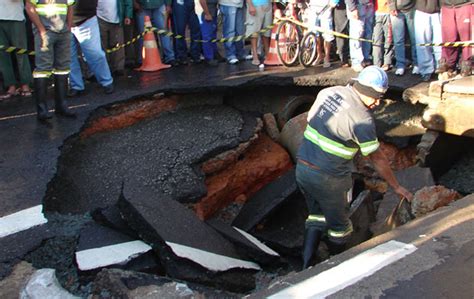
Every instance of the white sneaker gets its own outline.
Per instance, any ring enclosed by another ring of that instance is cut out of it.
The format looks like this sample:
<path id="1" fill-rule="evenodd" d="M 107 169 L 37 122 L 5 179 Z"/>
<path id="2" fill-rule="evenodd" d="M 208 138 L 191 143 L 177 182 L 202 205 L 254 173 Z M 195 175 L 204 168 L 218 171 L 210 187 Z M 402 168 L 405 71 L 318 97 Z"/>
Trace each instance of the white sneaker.
<path id="1" fill-rule="evenodd" d="M 412 70 L 412 74 L 417 75 L 415 74 L 420 74 L 419 68 L 416 66 L 414 66 Z"/>
<path id="2" fill-rule="evenodd" d="M 253 59 L 253 55 L 251 54 L 249 54 L 245 56 L 245 60 L 252 60 Z"/>
<path id="3" fill-rule="evenodd" d="M 395 75 L 399 76 L 403 76 L 405 71 L 404 68 L 397 68 L 395 72 Z"/>
<path id="4" fill-rule="evenodd" d="M 236 64 L 240 61 L 236 58 L 231 58 L 233 59 L 228 60 L 228 63 L 232 65 Z"/>

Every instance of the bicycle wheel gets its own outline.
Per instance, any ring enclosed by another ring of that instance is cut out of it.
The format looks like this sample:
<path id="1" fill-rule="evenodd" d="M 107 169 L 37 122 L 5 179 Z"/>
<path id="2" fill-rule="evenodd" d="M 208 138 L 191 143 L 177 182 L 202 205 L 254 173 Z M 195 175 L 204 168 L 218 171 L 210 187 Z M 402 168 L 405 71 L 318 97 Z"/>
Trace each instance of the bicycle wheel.
<path id="1" fill-rule="evenodd" d="M 289 21 L 284 21 L 279 24 L 276 35 L 277 51 L 278 57 L 280 61 L 284 66 L 289 67 L 294 65 L 297 63 L 300 47 L 301 33 L 301 29 L 295 24 Z"/>
<path id="2" fill-rule="evenodd" d="M 304 67 L 308 67 L 312 65 L 312 64 L 315 60 L 317 55 L 317 37 L 315 33 L 310 31 L 306 33 L 301 42 L 299 56 L 299 61 Z"/>

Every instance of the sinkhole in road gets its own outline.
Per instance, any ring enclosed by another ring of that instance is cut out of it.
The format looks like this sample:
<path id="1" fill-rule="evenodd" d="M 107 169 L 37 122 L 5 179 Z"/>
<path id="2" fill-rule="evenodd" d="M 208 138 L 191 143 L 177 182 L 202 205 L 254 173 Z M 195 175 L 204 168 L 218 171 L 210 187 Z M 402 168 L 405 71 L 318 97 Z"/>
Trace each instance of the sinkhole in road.
<path id="1" fill-rule="evenodd" d="M 51 239 L 29 257 L 34 263 L 54 266 L 53 257 L 45 257 L 48 250 L 69 255 L 58 268 L 61 283 L 74 293 L 83 295 L 115 290 L 118 277 L 132 285 L 179 283 L 185 281 L 191 290 L 209 294 L 218 290 L 230 296 L 246 294 L 269 284 L 273 278 L 301 269 L 300 255 L 307 209 L 294 180 L 294 154 L 306 123 L 304 114 L 310 107 L 319 89 L 274 87 L 271 92 L 245 88 L 224 92 L 189 94 L 160 94 L 136 98 L 102 107 L 92 113 L 81 131 L 64 142 L 57 166 L 57 173 L 48 185 L 44 201 L 44 208 L 50 221 L 64 227 L 71 217 L 79 224 L 74 232 Z M 467 171 L 459 166 L 452 175 L 453 165 L 461 159 L 463 165 L 473 165 L 474 156 L 467 150 L 472 144 L 472 139 L 425 131 L 420 123 L 423 107 L 393 100 L 384 102 L 374 113 L 383 150 L 401 182 L 414 191 L 440 182 L 463 193 L 472 193 L 470 184 L 454 179 Z M 355 231 L 349 245 L 354 246 L 393 227 L 385 222 L 399 201 L 366 158 L 357 155 L 355 162 L 353 197 L 351 216 Z M 322 243 L 318 262 L 329 257 L 327 247 Z M 403 213 L 398 213 L 398 225 L 410 220 Z M 446 155 L 445 147 L 457 149 Z M 460 196 L 448 192 L 447 196 L 454 199 Z M 67 250 L 56 250 L 65 245 Z"/>

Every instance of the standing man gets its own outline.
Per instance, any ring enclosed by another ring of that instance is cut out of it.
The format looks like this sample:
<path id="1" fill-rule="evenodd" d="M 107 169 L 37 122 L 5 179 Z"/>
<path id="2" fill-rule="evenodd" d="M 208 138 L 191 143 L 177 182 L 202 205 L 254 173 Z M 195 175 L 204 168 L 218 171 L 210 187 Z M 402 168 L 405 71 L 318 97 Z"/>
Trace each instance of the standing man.
<path id="1" fill-rule="evenodd" d="M 73 117 L 76 115 L 70 111 L 65 102 L 70 62 L 70 41 L 71 37 L 70 30 L 72 22 L 72 6 L 75 0 L 26 0 L 26 10 L 29 17 L 34 26 L 35 61 L 36 67 L 33 73 L 37 114 L 38 120 L 43 121 L 51 118 L 46 102 L 48 79 L 54 73 L 55 99 L 55 113 L 67 117 Z"/>
<path id="2" fill-rule="evenodd" d="M 354 38 L 361 38 L 371 40 L 372 36 L 374 20 L 374 9 L 373 0 L 345 0 L 349 22 L 349 35 Z M 357 72 L 360 72 L 365 66 L 370 64 L 370 60 L 372 44 L 368 42 L 363 42 L 356 39 L 351 39 L 349 43 L 352 69 Z"/>
<path id="3" fill-rule="evenodd" d="M 247 4 L 246 27 L 246 36 L 250 36 L 252 57 L 253 58 L 252 63 L 254 65 L 260 65 L 260 59 L 258 56 L 257 47 L 257 43 L 259 35 L 261 36 L 261 40 L 263 45 L 264 55 L 267 58 L 270 43 L 271 31 L 267 31 L 263 33 L 259 34 L 258 32 L 263 28 L 268 26 L 272 24 L 273 17 L 272 12 L 272 5 L 270 0 L 247 0 Z"/>
<path id="4" fill-rule="evenodd" d="M 129 26 L 133 17 L 133 7 L 132 0 L 98 0 L 97 13 L 99 24 L 101 40 L 103 49 L 109 49 L 115 47 L 117 44 L 122 45 L 124 42 L 124 25 Z M 123 75 L 125 66 L 125 48 L 120 48 L 120 49 L 107 55 L 110 68 L 114 75 Z"/>
<path id="5" fill-rule="evenodd" d="M 389 7 L 390 11 L 394 46 L 396 63 L 395 75 L 400 76 L 404 75 L 407 64 L 407 60 L 405 56 L 405 24 L 407 29 L 410 41 L 412 64 L 413 65 L 412 74 L 419 74 L 419 70 L 417 64 L 416 44 L 415 35 L 414 15 L 415 13 L 415 0 L 389 0 Z"/>
<path id="6" fill-rule="evenodd" d="M 15 1 L 7 1 L 3 3 L 3 7 L 0 11 L 0 45 L 7 47 L 15 47 L 23 49 L 27 49 L 27 39 L 25 23 L 24 8 L 24 4 L 23 0 L 17 0 Z M 0 99 L 5 99 L 18 94 L 17 87 L 18 82 L 20 85 L 19 93 L 23 96 L 31 96 L 30 84 L 32 83 L 31 69 L 27 55 L 17 54 L 16 59 L 17 68 L 19 75 L 19 82 L 17 81 L 12 61 L 12 56 L 10 52 L 0 51 L 0 72 L 3 74 L 4 84 L 7 89 L 7 93 L 0 96 Z"/>
<path id="7" fill-rule="evenodd" d="M 219 6 L 220 11 L 223 17 L 223 37 L 227 39 L 232 38 L 236 36 L 242 36 L 244 33 L 244 0 L 218 0 Z M 239 58 L 245 59 L 244 46 L 243 40 L 232 42 L 227 42 L 224 44 L 225 50 L 225 55 L 228 63 L 233 65 L 239 62 Z"/>
<path id="8" fill-rule="evenodd" d="M 308 208 L 309 214 L 305 224 L 305 235 L 303 249 L 303 269 L 309 267 L 314 253 L 316 252 L 323 233 L 327 230 L 329 241 L 329 247 L 331 254 L 342 252 L 353 229 L 347 213 L 347 194 L 352 186 L 351 170 L 353 166 L 352 159 L 359 149 L 364 156 L 369 156 L 377 171 L 398 194 L 411 201 L 413 195 L 400 185 L 396 179 L 383 152 L 379 148 L 379 143 L 377 139 L 374 121 L 369 111 L 378 105 L 381 98 L 388 88 L 388 79 L 386 74 L 380 67 L 371 66 L 366 68 L 360 73 L 356 82 L 351 86 L 337 86 L 324 89 L 318 95 L 308 114 L 308 124 L 304 133 L 304 137 L 297 156 L 296 178 L 299 188 L 305 197 Z"/>
<path id="9" fill-rule="evenodd" d="M 201 32 L 198 18 L 196 14 L 194 0 L 172 0 L 172 8 L 173 24 L 175 31 L 174 33 L 182 36 L 186 36 L 186 28 L 189 28 L 191 41 L 190 42 L 190 53 L 192 63 L 201 63 L 201 45 L 196 41 L 201 39 Z M 179 63 L 184 65 L 188 64 L 188 51 L 185 38 L 181 38 L 179 39 L 175 39 L 175 56 Z"/>
<path id="10" fill-rule="evenodd" d="M 80 65 L 78 58 L 78 46 L 80 48 L 89 68 L 96 78 L 98 83 L 102 86 L 106 95 L 114 92 L 113 81 L 105 53 L 101 45 L 100 31 L 98 21 L 96 14 L 97 8 L 97 0 L 76 0 L 76 4 L 74 5 L 73 26 L 70 31 L 74 34 L 71 38 L 71 55 L 70 96 L 75 96 L 82 92 L 85 88 Z"/>
<path id="11" fill-rule="evenodd" d="M 137 28 L 140 33 L 144 33 L 144 21 L 146 15 L 151 18 L 152 25 L 158 29 L 169 31 L 168 24 L 168 20 L 172 10 L 171 6 L 172 0 L 134 0 L 134 6 L 136 13 L 136 20 Z M 163 63 L 174 66 L 179 65 L 175 59 L 175 55 L 171 38 L 164 34 L 160 34 L 159 37 L 160 41 L 161 51 L 163 54 Z M 139 53 L 138 62 L 142 64 L 142 53 L 143 41 L 141 38 L 138 43 L 139 45 Z"/>
<path id="12" fill-rule="evenodd" d="M 217 47 L 216 43 L 209 42 L 217 38 L 217 0 L 200 0 L 200 4 L 203 10 L 200 19 L 200 24 L 201 28 L 202 38 L 205 42 L 202 45 L 202 50 L 204 58 L 207 63 L 212 66 L 217 66 L 218 61 L 216 60 L 218 53 Z"/>

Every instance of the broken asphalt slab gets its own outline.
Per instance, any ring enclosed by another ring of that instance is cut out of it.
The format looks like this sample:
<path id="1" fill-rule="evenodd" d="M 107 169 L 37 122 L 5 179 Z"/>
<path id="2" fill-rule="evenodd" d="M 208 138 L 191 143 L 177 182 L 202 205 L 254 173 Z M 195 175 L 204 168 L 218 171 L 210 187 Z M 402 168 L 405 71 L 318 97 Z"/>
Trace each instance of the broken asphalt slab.
<path id="1" fill-rule="evenodd" d="M 57 173 L 48 185 L 48 189 L 44 202 L 45 210 L 63 213 L 81 213 L 113 205 L 120 195 L 120 188 L 123 181 L 133 177 L 177 200 L 185 202 L 194 202 L 206 194 L 204 176 L 197 165 L 219 153 L 237 146 L 242 140 L 242 136 L 249 136 L 247 125 L 256 126 L 258 122 L 254 120 L 246 124 L 245 119 L 239 111 L 227 106 L 216 105 L 184 108 L 177 113 L 165 113 L 156 118 L 141 122 L 133 126 L 103 134 L 98 134 L 82 139 L 77 136 L 71 139 L 63 146 Z"/>
<path id="2" fill-rule="evenodd" d="M 239 292 L 252 290 L 256 285 L 252 274 L 261 269 L 258 265 L 251 261 L 242 260 L 233 245 L 213 229 L 203 222 L 190 210 L 180 203 L 171 199 L 167 196 L 157 192 L 137 180 L 125 182 L 118 204 L 121 212 L 127 222 L 140 236 L 146 242 L 151 245 L 159 257 L 168 275 L 174 278 L 197 282 Z"/>
<path id="3" fill-rule="evenodd" d="M 233 222 L 232 225 L 237 227 L 247 232 L 253 228 L 286 200 L 296 196 L 299 192 L 296 182 L 295 173 L 295 168 L 289 171 L 272 182 L 268 184 L 261 189 L 246 202 Z"/>
<path id="4" fill-rule="evenodd" d="M 215 219 L 211 219 L 205 222 L 212 227 L 227 239 L 235 245 L 237 252 L 243 256 L 255 261 L 261 265 L 265 265 L 278 266 L 280 259 L 280 255 L 272 249 L 267 246 L 250 234 L 236 227 L 231 226 L 221 220 Z"/>
<path id="5" fill-rule="evenodd" d="M 92 221 L 81 230 L 78 244 L 76 248 L 75 257 L 79 270 L 84 271 L 89 271 L 99 269 L 105 267 L 112 267 L 130 270 L 145 271 L 157 271 L 159 266 L 150 246 L 142 241 L 131 237 L 109 228 L 101 226 Z M 140 269 L 133 268 L 137 265 L 138 260 L 145 260 L 138 265 L 146 265 L 146 268 Z"/>

